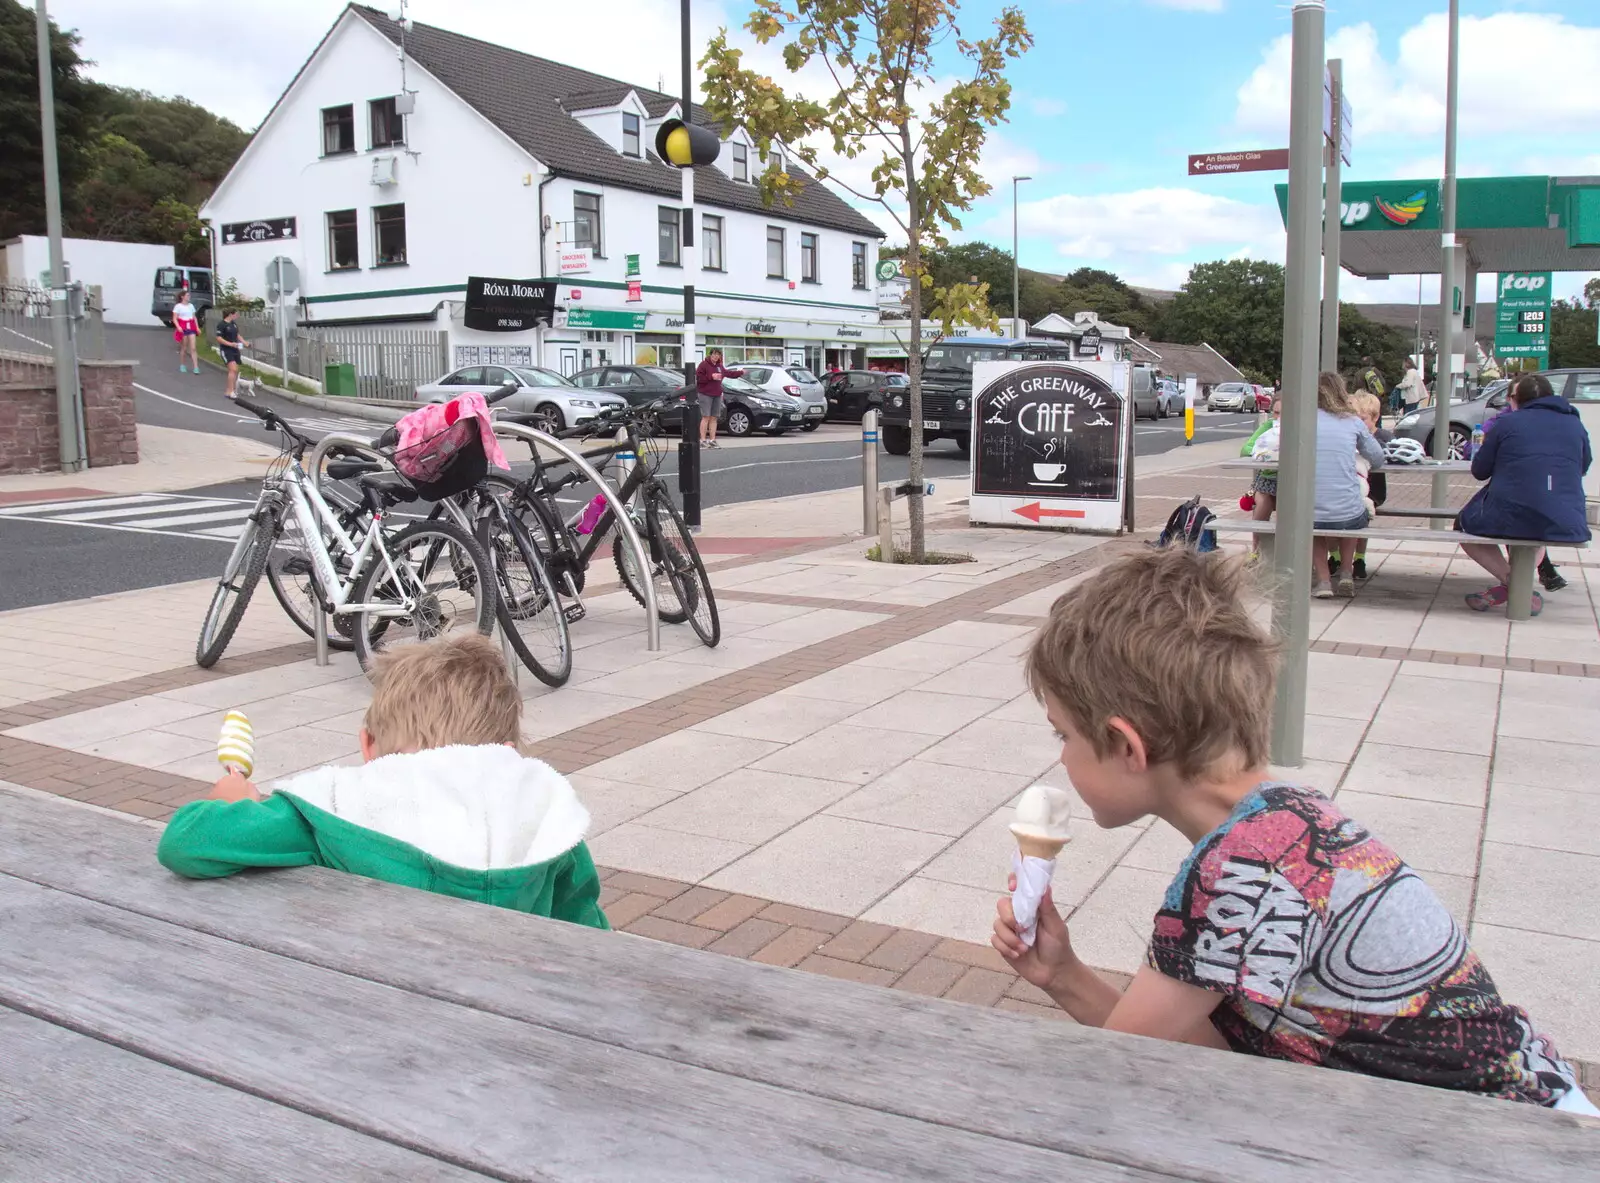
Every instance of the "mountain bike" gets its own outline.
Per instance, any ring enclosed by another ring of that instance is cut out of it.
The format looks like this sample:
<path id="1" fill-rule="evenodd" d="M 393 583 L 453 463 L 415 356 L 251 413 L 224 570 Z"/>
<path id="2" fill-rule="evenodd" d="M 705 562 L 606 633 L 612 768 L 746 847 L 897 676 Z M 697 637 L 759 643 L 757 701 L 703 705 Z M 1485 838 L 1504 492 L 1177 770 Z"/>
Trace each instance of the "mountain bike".
<path id="1" fill-rule="evenodd" d="M 627 469 L 617 489 L 641 538 L 647 545 L 659 619 L 667 623 L 689 623 L 704 644 L 713 648 L 720 642 L 720 618 L 704 564 L 669 490 L 658 474 L 665 452 L 657 427 L 661 403 L 604 411 L 589 422 L 554 434 L 561 438 L 593 438 L 622 431 L 625 438 L 581 454 L 592 463 L 625 462 Z M 552 476 L 566 461 L 547 461 L 532 447 L 534 472 L 525 479 L 490 473 L 489 480 L 500 487 L 514 518 L 526 525 L 558 590 L 570 598 L 569 619 L 582 618 L 581 594 L 589 565 L 607 534 L 613 534 L 612 557 L 622 581 L 636 601 L 645 606 L 643 578 L 632 551 L 616 526 L 609 504 L 586 536 L 577 532 L 584 510 L 564 516 L 557 499 L 561 491 L 587 483 L 587 477 L 578 471 Z M 523 422 L 522 416 L 508 415 L 507 420 Z"/>
<path id="2" fill-rule="evenodd" d="M 363 669 L 367 670 L 381 645 L 426 639 L 458 627 L 473 627 L 485 635 L 491 631 L 496 604 L 492 567 L 479 543 L 465 529 L 450 521 L 417 521 L 391 532 L 386 523 L 389 508 L 416 495 L 415 485 L 391 471 L 373 472 L 367 462 L 328 465 L 332 479 L 355 479 L 364 512 L 359 520 L 342 519 L 303 469 L 304 454 L 316 444 L 273 411 L 239 396 L 234 403 L 282 434 L 283 449 L 266 474 L 260 495 L 227 561 L 204 620 L 196 652 L 196 663 L 209 669 L 220 658 L 234 634 L 289 520 L 295 522 L 311 561 L 313 583 L 321 607 L 336 619 L 350 618 L 349 636 Z"/>

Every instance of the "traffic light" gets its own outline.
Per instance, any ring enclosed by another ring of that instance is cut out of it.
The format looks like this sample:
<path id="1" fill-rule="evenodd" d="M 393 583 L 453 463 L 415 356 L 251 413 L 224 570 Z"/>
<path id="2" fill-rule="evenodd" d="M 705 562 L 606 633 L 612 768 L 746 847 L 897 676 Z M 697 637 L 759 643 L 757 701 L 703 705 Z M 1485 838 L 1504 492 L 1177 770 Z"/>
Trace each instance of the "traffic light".
<path id="1" fill-rule="evenodd" d="M 660 126 L 655 139 L 655 149 L 659 158 L 669 165 L 680 169 L 712 164 L 720 155 L 721 139 L 708 128 L 687 123 L 678 119 L 669 119 Z"/>

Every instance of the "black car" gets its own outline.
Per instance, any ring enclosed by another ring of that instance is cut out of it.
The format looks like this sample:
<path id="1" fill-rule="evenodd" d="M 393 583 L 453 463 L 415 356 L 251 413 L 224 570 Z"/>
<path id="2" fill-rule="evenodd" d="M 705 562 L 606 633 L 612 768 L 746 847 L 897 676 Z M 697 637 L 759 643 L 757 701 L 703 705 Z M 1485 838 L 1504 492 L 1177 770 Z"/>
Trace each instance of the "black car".
<path id="1" fill-rule="evenodd" d="M 670 433 L 682 432 L 682 406 L 685 396 L 693 391 L 678 371 L 666 367 L 645 365 L 611 365 L 578 371 L 571 379 L 577 386 L 621 395 L 634 405 L 644 405 L 665 397 L 672 400 L 659 417 L 663 430 Z M 776 436 L 803 426 L 803 402 L 788 395 L 769 391 L 737 378 L 726 378 L 724 382 L 723 406 L 719 418 L 719 430 L 729 436 L 742 437 L 758 432 Z"/>
<path id="2" fill-rule="evenodd" d="M 909 378 L 903 373 L 884 372 L 865 370 L 848 370 L 827 374 L 823 380 L 828 403 L 827 418 L 858 423 L 868 409 L 882 407 L 886 392 L 894 389 L 905 390 L 909 385 Z"/>

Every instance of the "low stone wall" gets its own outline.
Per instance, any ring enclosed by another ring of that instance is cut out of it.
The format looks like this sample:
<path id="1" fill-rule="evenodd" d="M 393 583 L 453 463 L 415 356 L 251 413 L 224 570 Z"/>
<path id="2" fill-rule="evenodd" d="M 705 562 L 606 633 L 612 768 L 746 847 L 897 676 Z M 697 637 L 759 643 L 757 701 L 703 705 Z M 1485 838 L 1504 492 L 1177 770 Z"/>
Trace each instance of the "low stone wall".
<path id="1" fill-rule="evenodd" d="M 60 458 L 56 396 L 52 371 L 39 366 L 33 375 L 14 374 L 23 380 L 0 385 L 0 475 L 60 470 Z M 78 364 L 84 403 L 86 443 L 91 467 L 138 463 L 137 428 L 132 380 L 133 362 L 83 360 Z"/>

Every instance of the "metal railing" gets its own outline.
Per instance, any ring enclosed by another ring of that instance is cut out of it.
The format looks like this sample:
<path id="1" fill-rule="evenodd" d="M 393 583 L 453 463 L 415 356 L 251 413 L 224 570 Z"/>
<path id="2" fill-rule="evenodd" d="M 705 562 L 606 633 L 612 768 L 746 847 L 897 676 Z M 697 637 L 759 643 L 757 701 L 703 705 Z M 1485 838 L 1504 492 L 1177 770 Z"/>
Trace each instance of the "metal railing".
<path id="1" fill-rule="evenodd" d="M 35 383 L 54 386 L 53 309 L 49 291 L 36 285 L 0 281 L 0 384 Z M 101 359 L 104 355 L 104 328 L 101 289 L 94 285 L 83 290 L 83 314 L 73 326 L 73 341 L 78 359 Z"/>
<path id="2" fill-rule="evenodd" d="M 319 327 L 314 325 L 294 327 L 287 335 L 287 368 L 291 374 L 323 383 L 327 365 L 348 364 L 355 367 L 357 397 L 411 404 L 417 385 L 433 382 L 448 371 L 448 334 L 437 330 L 368 328 L 363 326 Z M 240 338 L 252 343 L 240 352 L 247 362 L 274 369 L 280 365 L 280 344 L 275 313 L 270 310 L 261 312 L 241 312 L 237 320 Z M 206 341 L 214 341 L 216 324 L 221 315 L 214 310 L 207 310 Z"/>

